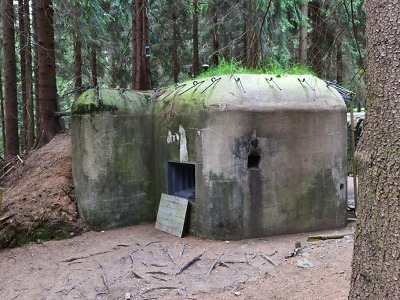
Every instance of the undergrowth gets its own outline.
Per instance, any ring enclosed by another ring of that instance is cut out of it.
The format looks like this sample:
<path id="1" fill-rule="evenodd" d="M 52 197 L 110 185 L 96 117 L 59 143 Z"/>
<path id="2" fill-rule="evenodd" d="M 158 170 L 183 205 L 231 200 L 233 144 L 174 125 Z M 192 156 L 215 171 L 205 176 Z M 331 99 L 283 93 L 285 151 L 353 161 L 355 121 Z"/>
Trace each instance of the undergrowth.
<path id="1" fill-rule="evenodd" d="M 208 77 L 212 77 L 225 74 L 269 74 L 278 76 L 287 75 L 302 75 L 307 74 L 314 75 L 312 71 L 301 65 L 297 63 L 289 64 L 282 64 L 278 62 L 271 60 L 264 66 L 260 68 L 250 69 L 242 65 L 242 63 L 234 60 L 228 61 L 221 59 L 219 65 L 210 68 L 206 71 L 200 74 L 197 78 L 199 79 Z"/>

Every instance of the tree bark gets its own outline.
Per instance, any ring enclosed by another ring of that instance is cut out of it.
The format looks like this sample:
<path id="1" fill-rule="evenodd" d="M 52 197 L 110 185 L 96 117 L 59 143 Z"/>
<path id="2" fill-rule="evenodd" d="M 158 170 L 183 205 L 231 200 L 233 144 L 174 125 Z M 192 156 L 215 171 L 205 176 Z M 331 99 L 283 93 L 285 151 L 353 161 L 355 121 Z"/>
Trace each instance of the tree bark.
<path id="1" fill-rule="evenodd" d="M 307 58 L 308 40 L 307 42 L 308 34 L 307 22 L 308 18 L 308 0 L 304 0 L 301 4 L 301 10 L 302 14 L 301 18 L 300 31 L 299 43 L 300 47 L 299 52 L 299 61 L 301 65 L 306 66 L 307 64 Z"/>
<path id="2" fill-rule="evenodd" d="M 24 5 L 23 0 L 18 0 L 18 16 L 19 22 L 18 20 L 19 33 L 18 31 L 20 45 L 19 43 L 20 65 L 21 87 L 22 113 L 22 127 L 20 132 L 21 140 L 21 149 L 23 150 L 27 149 L 27 137 L 28 121 L 27 106 L 26 73 L 26 47 L 27 45 L 26 40 L 26 36 L 24 22 Z"/>
<path id="3" fill-rule="evenodd" d="M 73 49 L 74 55 L 73 53 L 74 63 L 74 87 L 75 91 L 74 96 L 75 100 L 80 96 L 81 92 L 81 91 L 76 90 L 82 87 L 82 61 L 81 42 L 81 38 L 79 32 L 79 24 L 77 20 L 78 17 L 76 13 L 77 8 L 75 4 L 74 8 L 75 12 L 75 27 L 73 30 Z"/>
<path id="4" fill-rule="evenodd" d="M 39 96 L 38 102 L 39 106 L 39 123 L 38 148 L 48 143 L 61 129 L 60 117 L 54 115 L 58 108 L 57 102 L 56 79 L 55 56 L 54 45 L 53 8 L 51 0 L 36 0 L 37 18 L 38 59 L 38 63 Z"/>
<path id="5" fill-rule="evenodd" d="M 91 81 L 94 86 L 97 86 L 98 84 L 98 78 L 97 59 L 97 46 L 95 42 L 92 42 L 91 47 Z"/>
<path id="6" fill-rule="evenodd" d="M 173 79 L 176 84 L 179 80 L 179 70 L 178 51 L 178 29 L 177 18 L 177 14 L 174 12 L 172 15 L 173 27 L 173 31 L 172 44 L 173 42 L 172 48 L 173 68 Z"/>
<path id="7" fill-rule="evenodd" d="M 136 27 L 132 30 L 135 30 L 135 54 L 136 61 L 135 66 L 136 70 L 134 75 L 135 81 L 134 89 L 141 90 L 147 90 L 151 89 L 150 73 L 149 66 L 149 58 L 146 54 L 146 46 L 149 46 L 148 33 L 147 1 L 143 0 L 135 0 L 134 10 L 135 9 L 134 15 L 136 19 L 135 23 Z"/>
<path id="8" fill-rule="evenodd" d="M 35 101 L 34 106 L 34 108 L 36 112 L 35 117 L 36 117 L 35 122 L 36 120 L 36 138 L 40 137 L 39 136 L 39 132 L 41 127 L 40 123 L 39 108 L 39 79 L 38 56 L 38 48 L 37 25 L 37 6 L 36 4 L 37 0 L 33 0 L 35 1 L 32 1 L 32 18 L 33 40 L 34 49 L 33 53 L 34 55 L 33 64 L 33 77 L 34 97 Z"/>
<path id="9" fill-rule="evenodd" d="M 322 76 L 322 59 L 323 55 L 322 46 L 324 38 L 322 32 L 322 23 L 321 6 L 321 2 L 319 1 L 311 1 L 309 4 L 309 16 L 312 28 L 311 36 L 310 51 L 310 56 L 311 66 L 318 76 Z"/>
<path id="10" fill-rule="evenodd" d="M 400 42 L 398 38 L 400 7 L 396 0 L 368 0 L 367 5 L 367 26 L 366 30 L 367 42 L 367 111 L 362 136 L 357 153 L 359 180 L 359 188 L 357 218 L 357 228 L 355 237 L 351 284 L 349 299 L 400 299 L 400 179 L 400 103 L 399 99 L 400 87 L 399 75 L 400 71 Z"/>
<path id="11" fill-rule="evenodd" d="M 0 103 L 1 117 L 2 133 L 2 137 L 3 145 L 7 144 L 6 143 L 5 124 L 4 104 L 3 89 L 3 84 L 2 73 L 0 70 Z M 4 153 L 4 157 L 5 155 L 5 151 Z"/>
<path id="12" fill-rule="evenodd" d="M 136 84 L 136 22 L 137 16 L 136 14 L 137 10 L 136 5 L 136 1 L 134 0 L 132 2 L 132 53 L 132 79 L 132 89 L 134 89 Z"/>
<path id="13" fill-rule="evenodd" d="M 26 138 L 26 148 L 29 149 L 34 145 L 35 140 L 35 136 L 34 129 L 35 131 L 34 120 L 33 94 L 32 75 L 32 57 L 31 36 L 30 17 L 29 0 L 24 0 L 23 7 L 24 5 L 24 25 L 26 37 L 25 65 L 26 79 L 26 113 L 27 117 Z"/>
<path id="14" fill-rule="evenodd" d="M 14 20 L 15 20 L 13 4 L 13 0 L 2 0 L 3 34 L 3 42 L 4 72 L 5 78 L 4 82 L 5 88 L 5 126 L 6 138 L 5 149 L 6 159 L 8 159 L 19 154 L 18 118 L 17 88 L 16 87 L 16 65 Z"/>
<path id="15" fill-rule="evenodd" d="M 213 22 L 213 50 L 212 57 L 213 65 L 216 66 L 219 64 L 219 50 L 218 31 L 218 9 L 217 4 L 218 6 L 217 0 L 214 0 L 211 7 L 211 15 Z"/>
<path id="16" fill-rule="evenodd" d="M 199 31 L 198 27 L 199 23 L 199 13 L 198 0 L 193 0 L 193 28 L 192 32 L 193 46 L 193 50 L 192 67 L 193 75 L 194 77 L 198 76 L 199 72 Z"/>

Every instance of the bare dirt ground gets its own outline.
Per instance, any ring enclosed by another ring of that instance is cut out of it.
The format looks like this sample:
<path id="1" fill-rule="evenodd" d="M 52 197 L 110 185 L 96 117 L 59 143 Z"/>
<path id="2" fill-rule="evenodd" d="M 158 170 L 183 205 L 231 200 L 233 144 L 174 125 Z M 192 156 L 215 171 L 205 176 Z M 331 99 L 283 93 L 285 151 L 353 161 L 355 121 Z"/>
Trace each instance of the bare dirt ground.
<path id="1" fill-rule="evenodd" d="M 348 294 L 353 241 L 352 236 L 346 236 L 341 239 L 307 242 L 308 234 L 301 234 L 237 241 L 215 241 L 205 240 L 192 236 L 178 238 L 156 230 L 153 223 L 103 232 L 88 232 L 68 240 L 45 242 L 41 244 L 30 244 L 17 248 L 0 250 L 0 299 L 124 299 L 128 292 L 132 299 L 294 299 L 346 299 Z M 296 240 L 306 247 L 300 255 L 284 259 L 293 250 Z M 178 275 L 175 274 L 184 264 L 203 251 L 202 257 Z M 349 224 L 342 232 L 352 231 L 353 224 Z M 210 269 L 219 256 L 220 261 L 210 273 Z M 313 267 L 306 268 L 297 266 L 301 262 Z M 269 257 L 277 266 L 267 261 L 262 255 Z"/>
<path id="2" fill-rule="evenodd" d="M 130 294 L 130 299 L 283 299 L 287 300 L 332 299 L 347 299 L 353 244 L 352 234 L 337 239 L 307 242 L 307 236 L 320 233 L 309 233 L 236 241 L 210 241 L 191 236 L 178 238 L 154 229 L 154 224 L 149 224 L 112 230 L 104 232 L 86 232 L 78 236 L 86 228 L 77 213 L 71 177 L 70 137 L 65 134 L 57 137 L 48 145 L 23 157 L 24 163 L 16 162 L 13 171 L 8 174 L 3 182 L 5 190 L 0 210 L 0 247 L 15 246 L 28 239 L 36 241 L 16 248 L 0 250 L 0 299 L 126 299 Z M 297 240 L 306 248 L 299 255 L 285 259 L 294 250 Z M 322 234 L 351 233 L 355 224 L 350 222 L 347 227 L 337 231 L 327 231 Z M 177 275 L 179 269 L 199 254 L 203 254 L 194 263 Z M 68 240 L 41 242 L 42 238 L 55 238 L 73 236 Z"/>

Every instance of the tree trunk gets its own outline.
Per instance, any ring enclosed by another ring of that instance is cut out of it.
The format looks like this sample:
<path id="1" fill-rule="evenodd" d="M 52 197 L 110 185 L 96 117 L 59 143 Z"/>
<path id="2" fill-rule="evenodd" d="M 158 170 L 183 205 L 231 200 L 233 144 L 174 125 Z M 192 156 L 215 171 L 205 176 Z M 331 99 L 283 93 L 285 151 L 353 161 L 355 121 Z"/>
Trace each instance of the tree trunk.
<path id="1" fill-rule="evenodd" d="M 8 159 L 19 154 L 18 118 L 17 88 L 16 87 L 16 66 L 15 43 L 14 18 L 13 0 L 2 0 L 3 34 L 3 46 L 4 68 L 4 72 L 5 78 L 4 82 L 5 88 L 5 124 L 6 138 L 5 149 L 6 159 Z"/>
<path id="2" fill-rule="evenodd" d="M 39 125 L 38 146 L 40 147 L 48 143 L 61 129 L 61 125 L 59 117 L 55 115 L 58 107 L 57 103 L 56 80 L 56 76 L 54 44 L 53 10 L 52 1 L 50 0 L 36 0 L 37 18 L 38 60 L 39 76 L 39 97 L 38 101 L 39 105 Z"/>
<path id="3" fill-rule="evenodd" d="M 34 53 L 33 51 L 34 56 L 33 63 L 33 75 L 34 73 L 33 79 L 34 95 L 35 103 L 34 105 L 36 113 L 36 138 L 38 139 L 40 135 L 39 132 L 41 127 L 40 123 L 39 108 L 39 79 L 38 56 L 38 48 L 37 25 L 37 6 L 36 4 L 37 0 L 33 0 L 35 1 L 32 1 L 32 19 L 33 37 Z"/>
<path id="4" fill-rule="evenodd" d="M 137 10 L 136 5 L 136 1 L 134 0 L 132 2 L 132 53 L 132 89 L 134 89 L 136 84 L 136 22 L 137 16 L 136 14 Z"/>
<path id="5" fill-rule="evenodd" d="M 336 54 L 336 80 L 338 84 L 342 85 L 344 76 L 343 77 L 344 71 L 343 55 L 342 46 L 342 40 L 341 36 L 339 36 L 337 37 Z"/>
<path id="6" fill-rule="evenodd" d="M 217 4 L 218 6 L 217 0 L 214 0 L 212 4 L 211 10 L 211 14 L 213 22 L 213 50 L 212 57 L 213 65 L 216 66 L 219 64 L 219 50 L 218 31 L 218 9 Z"/>
<path id="7" fill-rule="evenodd" d="M 310 49 L 310 56 L 311 66 L 318 76 L 322 76 L 322 56 L 323 58 L 322 46 L 324 38 L 322 34 L 322 23 L 321 8 L 321 4 L 319 0 L 317 1 L 313 1 L 309 3 L 309 15 L 312 27 Z"/>
<path id="8" fill-rule="evenodd" d="M 98 80 L 97 59 L 97 46 L 95 42 L 92 42 L 91 47 L 91 81 L 94 86 L 97 86 L 98 84 Z"/>
<path id="9" fill-rule="evenodd" d="M 26 148 L 29 149 L 34 145 L 35 139 L 34 115 L 33 100 L 32 72 L 32 57 L 31 38 L 30 17 L 29 0 L 24 0 L 24 25 L 26 37 L 25 65 L 26 75 L 26 113 L 27 117 L 26 138 Z"/>
<path id="10" fill-rule="evenodd" d="M 75 100 L 80 96 L 81 92 L 81 91 L 76 90 L 81 88 L 82 86 L 82 60 L 81 45 L 81 41 L 79 31 L 79 25 L 75 23 L 75 27 L 73 35 L 73 39 L 74 43 L 73 47 L 74 55 L 73 53 L 74 61 L 74 87 L 75 91 L 74 96 Z"/>
<path id="11" fill-rule="evenodd" d="M 193 75 L 194 77 L 198 76 L 199 72 L 199 32 L 198 28 L 199 22 L 199 15 L 198 0 L 193 0 L 193 28 L 192 32 L 193 46 L 193 50 L 192 67 Z"/>
<path id="12" fill-rule="evenodd" d="M 20 45 L 19 43 L 20 51 L 19 49 L 20 59 L 20 64 L 21 86 L 22 113 L 22 127 L 20 132 L 21 142 L 21 149 L 23 150 L 27 149 L 27 133 L 28 125 L 27 102 L 26 77 L 26 43 L 26 36 L 24 22 L 24 5 L 23 0 L 18 0 L 18 13 L 19 19 L 18 23 L 19 27 L 19 39 Z"/>
<path id="13" fill-rule="evenodd" d="M 178 33 L 177 14 L 175 13 L 172 14 L 173 28 L 173 34 L 172 41 L 173 43 L 172 48 L 173 68 L 173 79 L 176 84 L 179 80 L 179 70 L 178 51 Z"/>
<path id="14" fill-rule="evenodd" d="M 301 65 L 306 66 L 307 64 L 307 54 L 308 44 L 307 40 L 308 34 L 307 22 L 308 18 L 308 0 L 304 0 L 301 4 L 301 8 L 302 16 L 301 14 L 300 35 L 300 39 L 299 43 L 300 47 L 299 56 L 299 61 Z"/>
<path id="15" fill-rule="evenodd" d="M 149 58 L 146 54 L 146 46 L 149 46 L 148 33 L 147 1 L 143 0 L 135 0 L 135 4 L 134 6 L 135 10 L 134 14 L 136 18 L 135 25 L 136 25 L 135 29 L 135 55 L 136 61 L 135 66 L 136 70 L 134 75 L 135 81 L 134 89 L 141 90 L 147 90 L 151 89 L 150 77 L 149 62 Z"/>
<path id="16" fill-rule="evenodd" d="M 362 136 L 357 153 L 359 180 L 359 188 L 357 218 L 357 228 L 355 237 L 351 284 L 349 299 L 400 299 L 400 186 L 400 103 L 399 99 L 400 87 L 399 75 L 400 71 L 400 42 L 397 37 L 399 25 L 400 7 L 396 0 L 368 0 L 367 5 L 367 26 L 366 30 L 367 42 L 367 111 Z"/>
<path id="17" fill-rule="evenodd" d="M 6 143 L 5 125 L 4 107 L 3 87 L 2 73 L 0 70 L 0 102 L 1 108 L 0 106 L 1 113 L 1 117 L 2 133 L 2 137 L 3 145 L 7 144 Z"/>

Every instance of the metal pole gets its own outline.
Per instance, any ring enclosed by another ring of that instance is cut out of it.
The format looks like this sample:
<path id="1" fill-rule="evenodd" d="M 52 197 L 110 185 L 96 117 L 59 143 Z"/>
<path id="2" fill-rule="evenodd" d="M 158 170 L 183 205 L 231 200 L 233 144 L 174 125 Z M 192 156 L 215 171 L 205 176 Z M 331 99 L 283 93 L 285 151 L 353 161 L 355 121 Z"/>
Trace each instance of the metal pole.
<path id="1" fill-rule="evenodd" d="M 357 170 L 356 166 L 355 149 L 355 135 L 354 128 L 353 109 L 353 94 L 350 94 L 350 106 L 351 126 L 351 155 L 352 159 L 353 177 L 354 192 L 354 196 L 355 214 L 357 214 Z"/>

